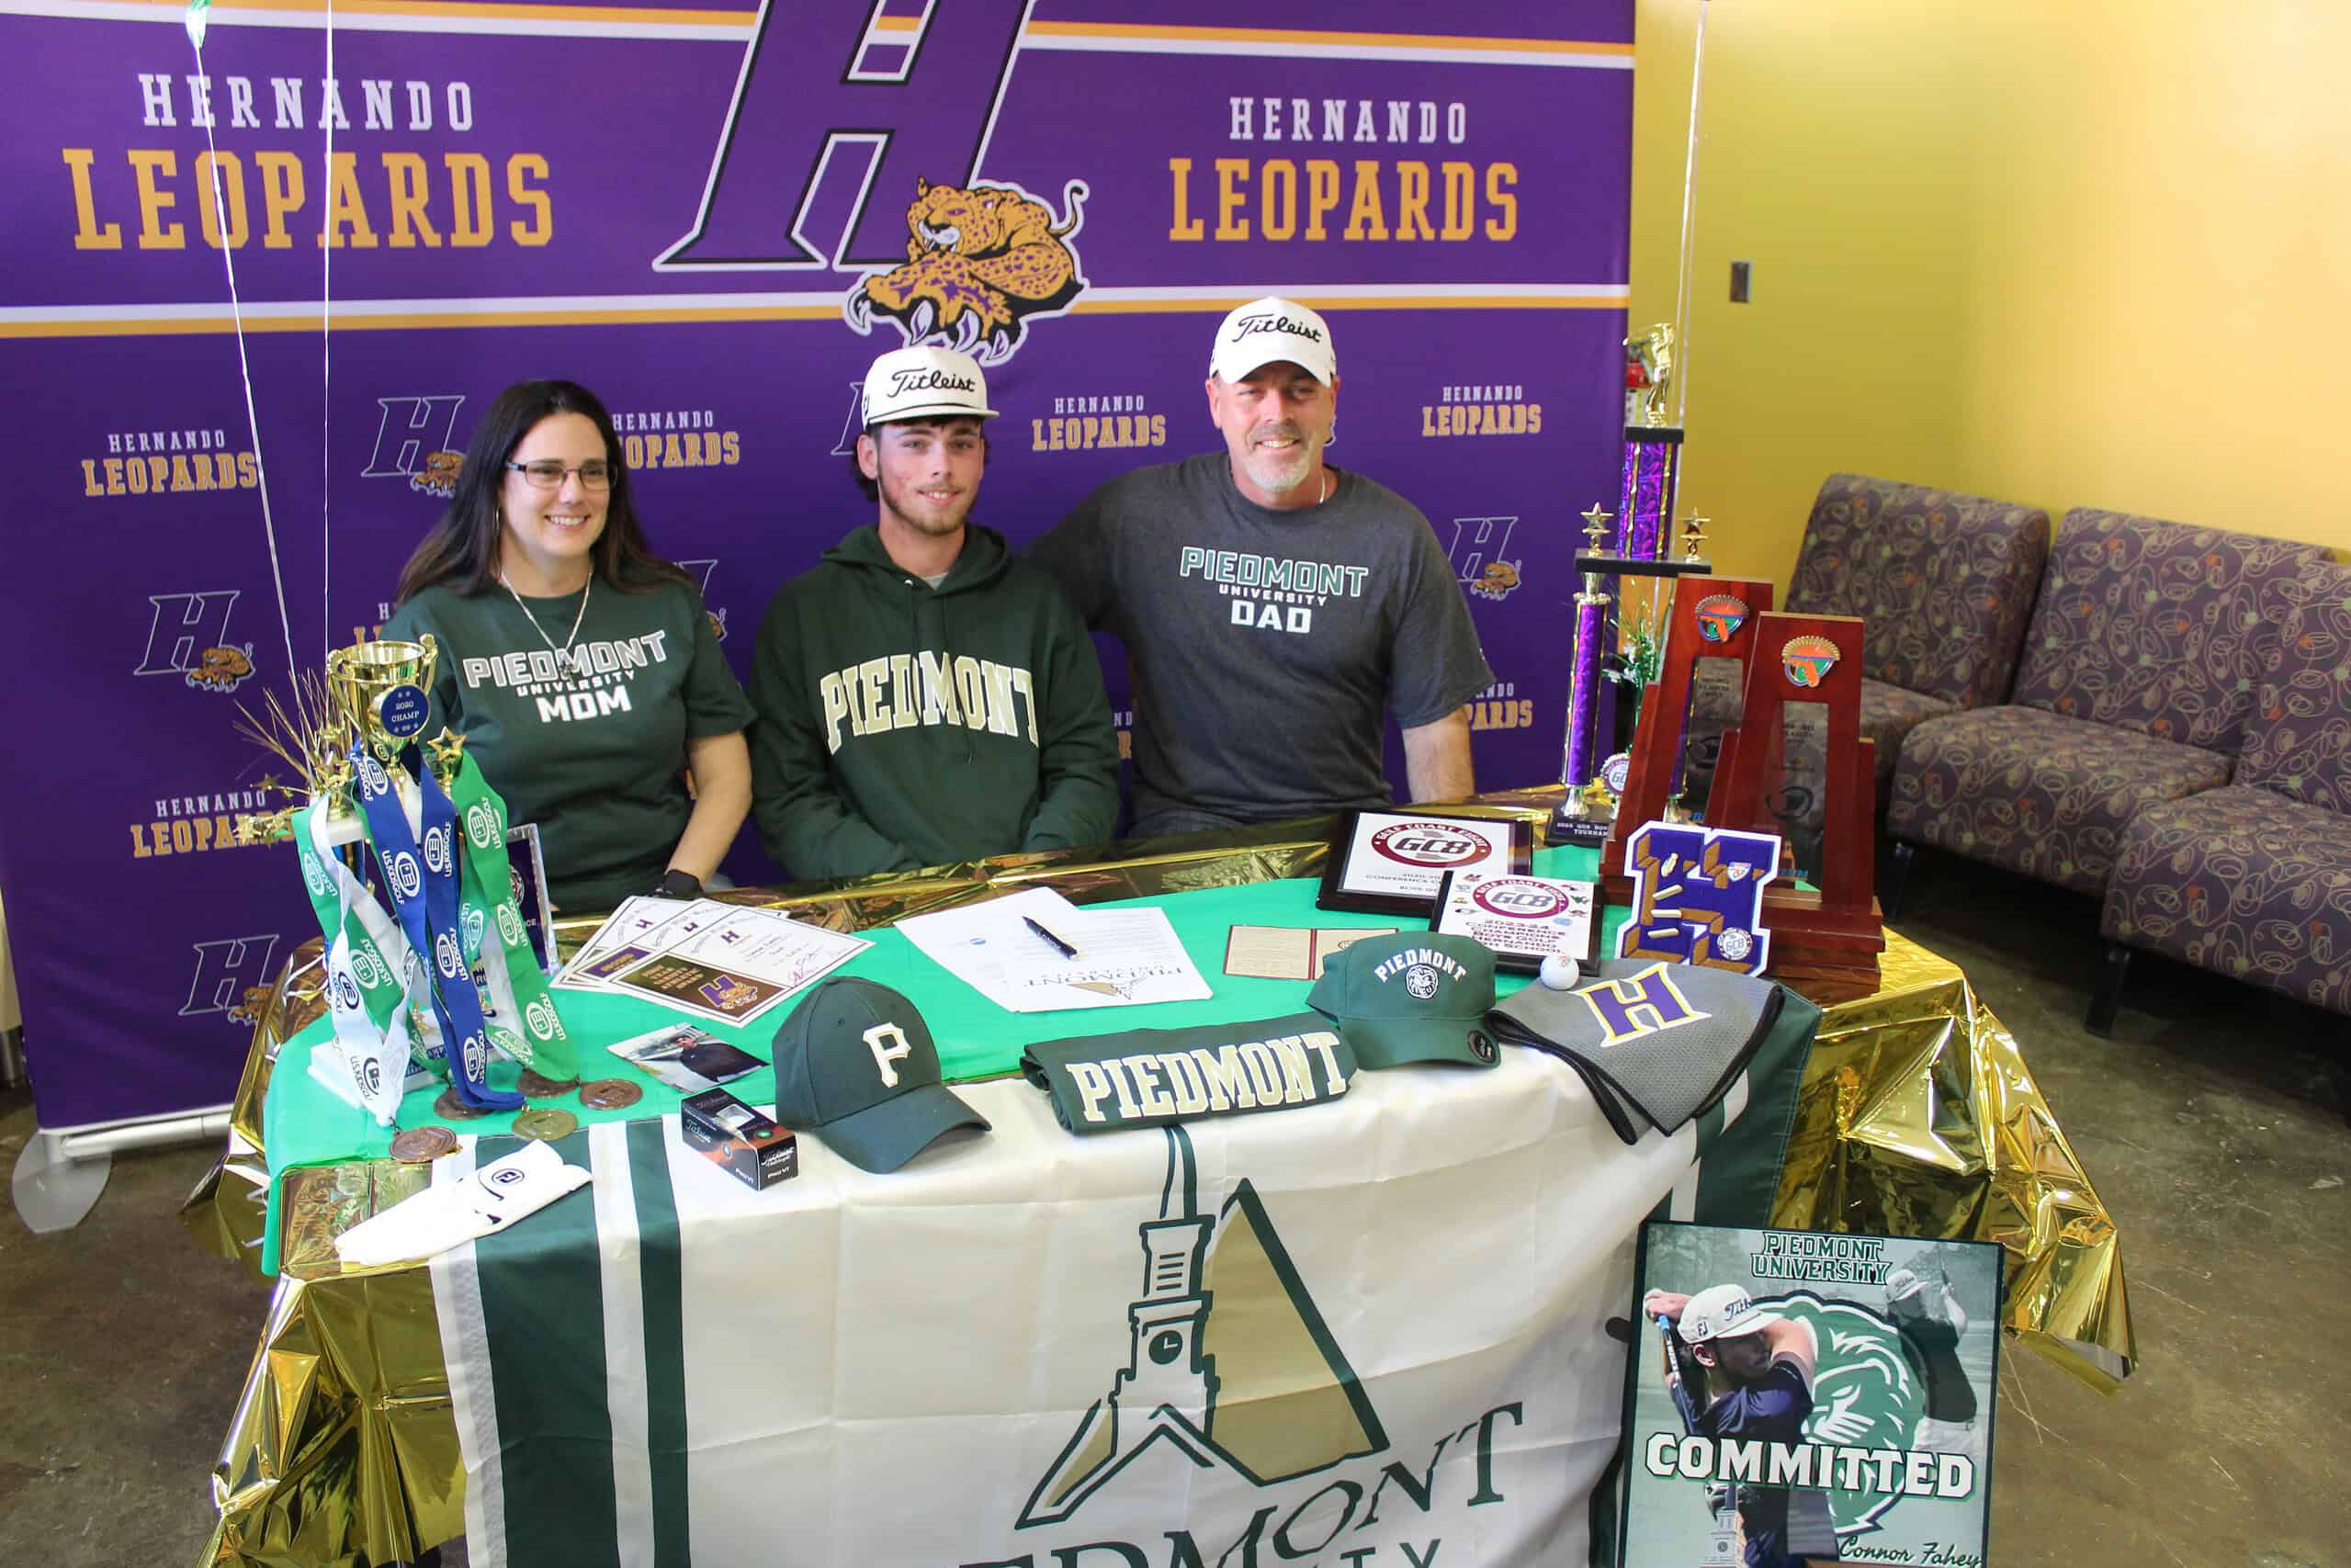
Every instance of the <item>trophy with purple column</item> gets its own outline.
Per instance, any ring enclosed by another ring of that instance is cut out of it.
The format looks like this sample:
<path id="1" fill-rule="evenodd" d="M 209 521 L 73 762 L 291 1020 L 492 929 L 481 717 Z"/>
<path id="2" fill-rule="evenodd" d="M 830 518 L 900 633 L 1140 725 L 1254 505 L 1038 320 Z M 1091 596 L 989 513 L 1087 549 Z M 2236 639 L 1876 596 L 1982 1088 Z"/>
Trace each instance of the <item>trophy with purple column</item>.
<path id="1" fill-rule="evenodd" d="M 1585 587 L 1576 597 L 1576 638 L 1570 681 L 1568 725 L 1562 781 L 1568 793 L 1546 826 L 1549 841 L 1599 845 L 1607 840 L 1630 769 L 1630 756 L 1622 751 L 1596 761 L 1601 729 L 1616 734 L 1613 694 L 1607 689 L 1605 662 L 1622 640 L 1619 615 L 1624 577 L 1660 579 L 1712 572 L 1702 554 L 1703 525 L 1691 534 L 1679 556 L 1674 554 L 1672 516 L 1684 431 L 1668 422 L 1668 395 L 1675 375 L 1675 329 L 1662 323 L 1625 341 L 1627 396 L 1619 512 L 1612 517 L 1597 504 L 1583 515 L 1589 547 L 1575 559 Z M 1657 642 L 1662 589 L 1651 589 L 1646 623 L 1648 640 Z"/>
<path id="2" fill-rule="evenodd" d="M 1597 503 L 1583 514 L 1588 548 L 1576 563 L 1583 570 L 1583 590 L 1575 596 L 1576 615 L 1562 779 L 1565 795 L 1546 826 L 1549 842 L 1596 845 L 1606 840 L 1613 817 L 1604 801 L 1594 801 L 1591 786 L 1599 720 L 1601 667 L 1613 621 L 1609 612 L 1612 598 L 1604 589 L 1605 566 L 1609 558 L 1600 543 L 1613 518 Z"/>
<path id="3" fill-rule="evenodd" d="M 1674 374 L 1674 329 L 1662 323 L 1651 327 L 1643 337 L 1625 339 L 1631 405 L 1624 430 L 1616 553 L 1632 560 L 1662 561 L 1668 552 L 1683 430 L 1670 423 L 1666 402 Z"/>

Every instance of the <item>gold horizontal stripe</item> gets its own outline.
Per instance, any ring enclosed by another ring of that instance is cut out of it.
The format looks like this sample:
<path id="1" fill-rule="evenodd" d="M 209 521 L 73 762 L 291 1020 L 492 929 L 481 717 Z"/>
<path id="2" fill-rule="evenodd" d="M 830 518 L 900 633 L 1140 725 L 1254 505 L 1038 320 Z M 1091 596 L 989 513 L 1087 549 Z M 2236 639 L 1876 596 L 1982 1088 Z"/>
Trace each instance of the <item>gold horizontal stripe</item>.
<path id="1" fill-rule="evenodd" d="M 761 321 L 839 319 L 839 307 L 749 307 L 688 310 L 626 309 L 561 311 L 446 312 L 334 317 L 334 332 L 518 326 L 546 326 Z M 197 335 L 234 333 L 235 320 L 225 316 L 193 318 L 127 318 L 0 322 L 0 338 Z M 248 318 L 243 324 L 247 333 L 317 332 L 322 327 L 321 315 Z"/>
<path id="2" fill-rule="evenodd" d="M 1437 296 L 1323 297 L 1306 291 L 1283 296 L 1317 310 L 1511 309 L 1576 310 L 1580 309 L 1625 310 L 1626 299 L 1603 297 L 1513 296 Z M 1069 307 L 1070 313 L 1222 313 L 1260 296 L 1236 291 L 1230 298 L 1162 300 L 1079 299 Z"/>
<path id="3" fill-rule="evenodd" d="M 526 19 L 641 24 L 681 24 L 708 26 L 750 27 L 756 12 L 745 10 L 675 10 L 629 6 L 525 5 L 493 3 L 490 0 L 334 0 L 333 10 L 340 14 L 455 18 Z M 228 20 L 245 11 L 325 14 L 325 0 L 221 0 L 209 7 L 212 15 Z M 186 10 L 186 0 L 134 0 L 175 12 Z"/>
<path id="4" fill-rule="evenodd" d="M 1568 40 L 1173 25 L 1121 24 L 1069 21 L 1032 21 L 1023 30 L 1023 36 L 1147 39 L 1204 42 L 1259 42 L 1471 51 L 1498 51 L 1543 53 L 1607 54 L 1632 57 L 1633 45 Z"/>
<path id="5" fill-rule="evenodd" d="M 1633 45 L 1591 41 L 1278 28 L 1032 20 L 1023 29 L 1023 36 L 1201 42 L 1254 42 L 1451 51 L 1633 56 Z M 334 10 L 345 14 L 434 18 L 533 19 L 632 24 L 670 24 L 747 28 L 756 20 L 756 10 L 676 10 L 637 6 L 506 4 L 490 0 L 334 0 Z M 216 0 L 211 14 L 227 19 L 247 11 L 325 14 L 325 0 Z M 920 27 L 919 18 L 884 16 L 874 20 L 872 33 L 914 33 Z M 186 10 L 186 0 L 129 0 L 177 13 Z"/>
<path id="6" fill-rule="evenodd" d="M 746 306 L 681 310 L 654 308 L 498 312 L 428 311 L 387 315 L 350 315 L 333 318 L 337 332 L 499 327 L 809 321 L 838 320 L 838 306 Z M 1622 310 L 1626 300 L 1604 297 L 1509 296 L 1440 296 L 1322 297 L 1305 291 L 1291 298 L 1317 310 Z M 0 321 L 0 339 L 198 335 L 234 333 L 235 319 L 222 315 L 187 318 L 122 318 Z M 1069 310 L 1073 314 L 1222 313 L 1255 296 L 1238 290 L 1227 299 L 1078 299 Z M 322 315 L 249 317 L 243 326 L 249 334 L 320 332 Z"/>

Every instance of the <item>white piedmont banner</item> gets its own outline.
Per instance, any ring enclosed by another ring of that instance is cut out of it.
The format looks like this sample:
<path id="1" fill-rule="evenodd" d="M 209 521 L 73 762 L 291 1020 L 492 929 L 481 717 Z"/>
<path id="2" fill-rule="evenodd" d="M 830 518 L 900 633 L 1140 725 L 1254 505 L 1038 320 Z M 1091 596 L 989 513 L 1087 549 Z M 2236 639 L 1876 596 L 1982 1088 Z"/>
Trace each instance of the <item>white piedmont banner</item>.
<path id="1" fill-rule="evenodd" d="M 1284 1113 L 1075 1139 L 1057 1126 L 1046 1096 L 1015 1078 L 959 1089 L 995 1131 L 949 1136 L 893 1177 L 864 1174 L 803 1134 L 797 1179 L 755 1193 L 682 1143 L 674 1118 L 592 1127 L 559 1146 L 594 1183 L 509 1233 L 445 1254 L 431 1265 L 466 1470 L 470 1560 L 479 1564 L 904 1564 L 910 1568 L 1227 1568 L 1294 1562 L 1497 1567 L 1588 1560 L 1590 1497 L 1619 1441 L 1625 1348 L 1603 1325 L 1630 1312 L 1633 1234 L 1663 1199 L 1685 1215 L 1696 1206 L 1700 1127 L 1624 1146 L 1566 1066 L 1515 1051 L 1491 1072 L 1430 1066 L 1359 1076 L 1344 1099 Z M 1716 1150 L 1779 1137 L 1785 1126 L 1741 1125 Z M 435 1173 L 460 1179 L 478 1153 L 470 1145 Z M 1735 1123 L 1749 1095 L 1742 1077 L 1722 1109 Z"/>

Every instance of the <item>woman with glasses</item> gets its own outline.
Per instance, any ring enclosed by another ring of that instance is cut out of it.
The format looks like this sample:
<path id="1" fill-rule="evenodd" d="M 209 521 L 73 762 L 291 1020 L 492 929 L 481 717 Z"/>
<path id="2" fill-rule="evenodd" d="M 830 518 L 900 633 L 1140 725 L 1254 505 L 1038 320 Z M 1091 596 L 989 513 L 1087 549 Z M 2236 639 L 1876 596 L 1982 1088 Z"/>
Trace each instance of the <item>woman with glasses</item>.
<path id="1" fill-rule="evenodd" d="M 387 639 L 433 634 L 439 646 L 428 737 L 443 724 L 464 735 L 489 784 L 504 797 L 513 824 L 537 823 L 553 901 L 568 915 L 608 908 L 631 894 L 697 895 L 732 842 L 751 802 L 750 765 L 742 732 L 753 711 L 725 660 L 695 586 L 680 569 L 651 553 L 637 516 L 609 413 L 589 390 L 567 380 L 536 380 L 511 386 L 488 407 L 467 451 L 450 505 L 403 569 Z"/>

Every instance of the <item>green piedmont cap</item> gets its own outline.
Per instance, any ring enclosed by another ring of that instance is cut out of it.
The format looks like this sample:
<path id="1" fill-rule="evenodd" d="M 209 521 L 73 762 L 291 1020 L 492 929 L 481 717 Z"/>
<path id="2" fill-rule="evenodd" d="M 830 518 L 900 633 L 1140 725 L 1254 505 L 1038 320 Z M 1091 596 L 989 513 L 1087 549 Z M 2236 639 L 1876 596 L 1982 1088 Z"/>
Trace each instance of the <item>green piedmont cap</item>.
<path id="1" fill-rule="evenodd" d="M 1354 942 L 1330 959 L 1307 998 L 1308 1005 L 1332 1020 L 1363 1068 L 1386 1068 L 1417 1062 L 1446 1062 L 1489 1068 L 1498 1064 L 1499 1052 L 1483 1020 L 1495 1002 L 1494 954 L 1481 943 L 1459 934 L 1420 931 L 1371 938 Z"/>
<path id="2" fill-rule="evenodd" d="M 966 1125 L 988 1130 L 991 1123 L 944 1086 L 935 1043 L 917 1008 L 899 992 L 870 981 L 846 976 L 824 980 L 804 998 L 779 1027 L 774 1040 L 777 1122 L 789 1128 L 818 1133 L 827 1145 L 864 1170 L 882 1175 L 899 1169 L 945 1132 Z"/>

